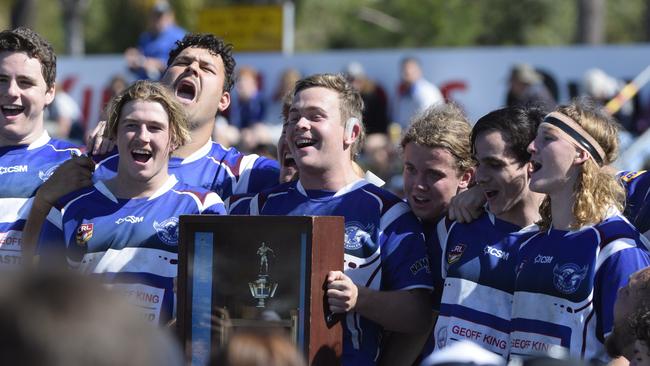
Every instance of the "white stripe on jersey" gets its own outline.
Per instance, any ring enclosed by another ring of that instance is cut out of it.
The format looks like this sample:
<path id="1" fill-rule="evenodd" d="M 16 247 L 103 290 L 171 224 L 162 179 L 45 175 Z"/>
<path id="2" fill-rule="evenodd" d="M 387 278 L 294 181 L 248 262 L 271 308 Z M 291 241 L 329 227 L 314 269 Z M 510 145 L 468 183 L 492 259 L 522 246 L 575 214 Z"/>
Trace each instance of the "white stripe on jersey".
<path id="1" fill-rule="evenodd" d="M 244 155 L 240 162 L 239 169 L 239 177 L 236 181 L 233 180 L 232 194 L 242 194 L 247 193 L 247 189 L 249 182 L 251 173 L 255 162 L 259 157 L 258 155 L 253 154 L 249 155 Z"/>
<path id="2" fill-rule="evenodd" d="M 53 224 L 55 226 L 60 230 L 63 230 L 62 218 L 62 214 L 59 210 L 54 207 L 52 207 L 49 212 L 46 218 L 46 220 Z"/>
<path id="3" fill-rule="evenodd" d="M 441 250 L 440 252 L 442 257 L 440 261 L 441 268 L 440 269 L 441 273 L 441 277 L 444 281 L 447 276 L 447 267 L 448 269 L 447 261 L 447 257 L 446 250 L 448 241 L 448 237 L 449 233 L 457 223 L 455 220 L 447 231 L 446 224 L 446 218 L 443 217 L 438 223 L 436 227 L 436 234 L 438 237 L 438 242 L 440 246 Z"/>
<path id="4" fill-rule="evenodd" d="M 103 181 L 98 181 L 100 182 L 95 183 L 94 187 L 101 193 L 114 203 L 118 202 L 116 197 L 113 194 L 106 186 Z"/>
<path id="5" fill-rule="evenodd" d="M 392 207 L 385 213 L 381 216 L 380 221 L 380 226 L 379 231 L 382 236 L 384 229 L 385 229 L 396 220 L 402 216 L 410 211 L 409 205 L 403 202 L 399 202 Z"/>
<path id="6" fill-rule="evenodd" d="M 174 192 L 178 194 L 190 196 L 194 201 L 197 205 L 198 210 L 200 215 L 204 210 L 212 205 L 222 203 L 223 205 L 223 202 L 219 196 L 215 192 L 210 192 L 206 195 L 205 199 L 205 203 L 202 203 L 200 199 L 197 195 L 192 192 L 172 190 Z"/>
<path id="7" fill-rule="evenodd" d="M 81 155 L 81 151 L 77 148 L 69 148 L 59 149 L 54 146 L 55 145 L 47 144 L 47 146 L 50 146 L 54 151 L 59 152 L 70 151 L 74 151 L 77 155 Z"/>
<path id="8" fill-rule="evenodd" d="M 149 248 L 131 247 L 127 247 L 122 249 L 109 249 L 105 252 L 89 253 L 85 254 L 78 269 L 83 273 L 107 273 L 130 272 L 145 272 L 164 277 L 177 277 L 177 265 L 170 263 L 170 260 L 177 260 L 178 255 L 164 250 Z"/>
<path id="9" fill-rule="evenodd" d="M 554 324 L 571 324 L 572 329 L 576 322 L 576 318 L 581 316 L 574 310 L 581 309 L 580 313 L 587 315 L 592 307 L 590 304 L 594 295 L 593 290 L 586 299 L 579 303 L 575 303 L 566 299 L 545 294 L 525 291 L 517 291 L 517 306 L 513 306 L 512 318 L 535 319 L 545 321 L 552 319 Z M 573 312 L 568 312 L 567 309 L 573 309 Z M 573 331 L 574 337 L 578 332 Z M 579 335 L 582 340 L 582 334 L 577 334 Z"/>
<path id="10" fill-rule="evenodd" d="M 509 321 L 511 317 L 511 312 L 512 294 L 498 289 L 483 285 L 464 279 L 450 277 L 445 280 L 446 284 L 441 302 L 449 304 L 462 304 L 462 306 L 478 311 L 496 316 Z M 495 304 L 495 300 L 504 300 L 502 304 Z M 490 299 L 490 301 L 481 301 L 484 299 Z"/>
<path id="11" fill-rule="evenodd" d="M 254 196 L 250 201 L 249 215 L 254 216 L 260 215 L 259 214 L 260 210 L 259 209 L 259 194 L 258 194 Z"/>
<path id="12" fill-rule="evenodd" d="M 362 340 L 363 331 L 359 325 L 360 321 L 360 315 L 356 312 L 348 312 L 346 315 L 346 326 L 350 333 L 351 337 L 351 341 L 354 349 L 359 351 Z"/>
<path id="13" fill-rule="evenodd" d="M 28 214 L 31 207 L 33 198 L 0 198 L 0 208 L 2 208 L 0 211 L 0 223 L 12 223 L 20 219 L 26 219 Z"/>
<path id="14" fill-rule="evenodd" d="M 596 255 L 597 260 L 595 268 L 596 274 L 602 264 L 612 255 L 622 250 L 636 247 L 635 241 L 629 238 L 621 238 L 609 243 L 608 243 L 602 251 L 598 247 L 598 251 Z"/>

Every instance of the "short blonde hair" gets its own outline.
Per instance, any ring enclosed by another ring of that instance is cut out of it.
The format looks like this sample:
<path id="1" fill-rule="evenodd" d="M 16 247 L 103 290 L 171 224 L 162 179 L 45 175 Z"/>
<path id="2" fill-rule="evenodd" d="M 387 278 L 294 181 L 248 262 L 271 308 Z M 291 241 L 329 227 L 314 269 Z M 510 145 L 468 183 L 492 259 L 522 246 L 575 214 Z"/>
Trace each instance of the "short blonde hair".
<path id="1" fill-rule="evenodd" d="M 402 150 L 410 143 L 414 143 L 424 147 L 433 148 L 442 148 L 446 150 L 454 157 L 457 171 L 459 176 L 474 166 L 470 143 L 471 126 L 467 118 L 459 107 L 452 103 L 431 106 L 413 118 L 400 143 Z"/>
<path id="2" fill-rule="evenodd" d="M 573 188 L 575 195 L 575 202 L 572 209 L 574 221 L 570 229 L 578 229 L 582 226 L 599 223 L 605 219 L 608 211 L 612 207 L 622 211 L 624 207 L 625 197 L 624 188 L 607 167 L 601 167 L 592 159 L 588 159 L 583 163 L 580 174 Z M 605 153 L 604 160 L 605 165 L 615 161 L 618 155 L 618 138 L 619 124 L 601 108 L 596 106 L 591 100 L 583 98 L 578 100 L 574 100 L 571 104 L 560 106 L 555 110 L 571 118 L 590 134 L 603 149 Z M 547 197 L 540 207 L 540 214 L 542 218 L 539 224 L 543 228 L 549 228 L 552 223 L 550 198 Z"/>
<path id="3" fill-rule="evenodd" d="M 122 110 L 127 103 L 136 100 L 155 102 L 160 104 L 167 113 L 169 121 L 170 141 L 172 148 L 175 149 L 187 143 L 191 140 L 187 119 L 184 110 L 182 106 L 166 87 L 156 82 L 142 80 L 134 83 L 112 99 L 107 108 L 107 127 L 103 136 L 113 139 L 117 137 L 117 132 Z"/>

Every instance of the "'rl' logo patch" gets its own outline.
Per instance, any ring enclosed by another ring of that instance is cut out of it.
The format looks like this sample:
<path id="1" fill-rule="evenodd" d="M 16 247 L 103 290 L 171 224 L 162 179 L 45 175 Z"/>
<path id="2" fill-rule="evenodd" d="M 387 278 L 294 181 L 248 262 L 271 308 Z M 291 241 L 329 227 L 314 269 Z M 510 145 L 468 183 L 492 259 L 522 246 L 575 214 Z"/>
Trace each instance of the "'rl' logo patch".
<path id="1" fill-rule="evenodd" d="M 447 256 L 448 264 L 452 264 L 456 262 L 460 259 L 464 252 L 466 248 L 465 244 L 460 243 L 456 245 L 455 245 L 448 254 Z"/>
<path id="2" fill-rule="evenodd" d="M 92 238 L 93 234 L 93 223 L 84 223 L 79 226 L 76 232 L 76 243 L 81 246 L 83 246 Z"/>

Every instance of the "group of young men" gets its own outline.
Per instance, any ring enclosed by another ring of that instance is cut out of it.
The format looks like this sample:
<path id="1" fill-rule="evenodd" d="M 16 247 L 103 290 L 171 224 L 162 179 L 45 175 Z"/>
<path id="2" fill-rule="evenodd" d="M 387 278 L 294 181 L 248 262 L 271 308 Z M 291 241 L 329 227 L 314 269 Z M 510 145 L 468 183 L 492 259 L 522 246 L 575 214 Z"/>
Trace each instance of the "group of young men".
<path id="1" fill-rule="evenodd" d="M 154 85 L 131 86 L 107 124 L 100 124 L 90 151 L 95 162 L 79 155 L 76 147 L 49 138 L 43 127 L 43 110 L 54 99 L 55 57 L 48 43 L 29 29 L 0 32 L 0 258 L 3 265 L 18 265 L 38 251 L 45 263 L 61 248 L 68 263 L 113 282 L 130 283 L 130 291 L 142 291 L 162 299 L 153 318 L 161 323 L 173 317 L 172 282 L 178 242 L 177 216 L 186 213 L 225 213 L 222 198 L 229 213 L 256 215 L 339 215 L 345 217 L 345 268 L 331 271 L 326 280 L 330 311 L 345 314 L 343 365 L 391 364 L 393 359 L 407 365 L 422 355 L 464 338 L 505 357 L 510 353 L 509 325 L 518 247 L 513 244 L 533 233 L 532 224 L 538 220 L 541 195 L 527 188 L 532 167 L 527 149 L 544 115 L 539 110 L 519 107 L 500 109 L 484 116 L 472 127 L 457 107 L 451 104 L 437 105 L 416 118 L 403 136 L 405 201 L 363 179 L 354 166 L 364 135 L 361 97 L 342 76 L 327 74 L 311 75 L 297 82 L 287 112 L 279 162 L 225 148 L 210 140 L 216 115 L 228 107 L 235 65 L 230 46 L 210 34 L 188 34 L 171 53 L 161 82 L 173 94 L 171 103 Z M 170 108 L 177 102 L 187 115 L 188 142 L 182 144 Z M 295 161 L 298 174 L 287 174 L 279 185 L 280 171 L 288 161 Z M 448 213 L 452 216 L 474 218 L 472 222 L 455 221 L 445 217 L 453 200 L 464 202 Z M 642 197 L 631 206 L 640 224 L 645 218 Z M 112 139 L 117 140 L 118 152 L 103 156 Z M 642 187 L 639 175 L 628 175 L 627 182 Z M 628 342 L 618 343 L 616 348 L 626 357 Z M 162 271 L 154 263 L 161 260 L 171 265 Z M 614 330 L 624 327 L 614 319 Z"/>

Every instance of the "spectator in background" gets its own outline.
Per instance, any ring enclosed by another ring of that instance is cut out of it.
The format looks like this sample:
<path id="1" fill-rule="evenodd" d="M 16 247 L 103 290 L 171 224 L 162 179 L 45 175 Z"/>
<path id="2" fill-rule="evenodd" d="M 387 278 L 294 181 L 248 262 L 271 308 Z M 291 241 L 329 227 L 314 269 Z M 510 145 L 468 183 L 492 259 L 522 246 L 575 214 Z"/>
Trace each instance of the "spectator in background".
<path id="1" fill-rule="evenodd" d="M 283 106 L 285 102 L 285 97 L 291 93 L 295 84 L 301 77 L 301 72 L 294 68 L 289 68 L 284 70 L 273 93 L 271 101 L 267 113 L 267 121 L 274 125 L 282 126 L 282 122 L 287 119 L 283 117 Z"/>
<path id="2" fill-rule="evenodd" d="M 602 69 L 594 68 L 585 72 L 583 79 L 583 92 L 593 100 L 601 105 L 605 105 L 618 94 L 625 84 L 622 80 L 617 79 L 607 74 Z M 620 110 L 613 115 L 627 132 L 636 135 L 638 132 L 634 123 L 634 106 L 631 100 L 622 105 Z"/>
<path id="3" fill-rule="evenodd" d="M 263 122 L 265 118 L 266 106 L 265 102 L 260 91 L 259 80 L 259 74 L 253 67 L 243 66 L 239 70 L 235 87 L 237 93 L 231 106 L 230 119 L 231 124 L 241 129 L 250 128 L 255 124 Z"/>
<path id="4" fill-rule="evenodd" d="M 542 75 L 534 69 L 530 64 L 515 64 L 511 70 L 509 81 L 509 89 L 506 102 L 507 106 L 521 106 L 525 107 L 536 106 L 545 111 L 550 111 L 556 106 L 556 102 L 548 89 L 544 84 Z"/>
<path id="5" fill-rule="evenodd" d="M 364 102 L 363 121 L 368 135 L 376 133 L 381 133 L 386 134 L 388 130 L 389 119 L 388 114 L 388 99 L 385 90 L 379 85 L 366 76 L 362 65 L 358 62 L 352 62 L 346 66 L 346 68 L 344 72 L 352 86 L 360 92 Z"/>
<path id="6" fill-rule="evenodd" d="M 81 110 L 77 102 L 66 92 L 65 87 L 57 88 L 55 99 L 49 107 L 49 119 L 55 123 L 47 129 L 57 138 L 72 140 L 76 143 L 81 144 L 83 139 L 84 132 L 81 123 Z"/>
<path id="7" fill-rule="evenodd" d="M 421 67 L 419 61 L 412 57 L 407 57 L 401 61 L 401 80 L 398 90 L 397 122 L 403 129 L 407 127 L 412 117 L 432 105 L 444 103 L 444 99 L 438 88 L 423 77 Z"/>
<path id="8" fill-rule="evenodd" d="M 169 3 L 163 0 L 159 0 L 154 5 L 150 12 L 149 25 L 149 30 L 140 35 L 137 48 L 128 48 L 125 52 L 125 58 L 128 66 L 138 79 L 145 79 L 158 80 L 166 68 L 166 64 L 169 53 L 175 46 L 175 42 L 182 39 L 186 32 L 185 30 L 176 25 L 174 12 Z"/>
<path id="9" fill-rule="evenodd" d="M 401 174 L 401 163 L 396 150 L 386 134 L 380 133 L 375 133 L 367 136 L 363 148 L 359 161 L 360 165 L 366 170 L 370 170 L 384 181 L 388 182 L 394 177 Z"/>

